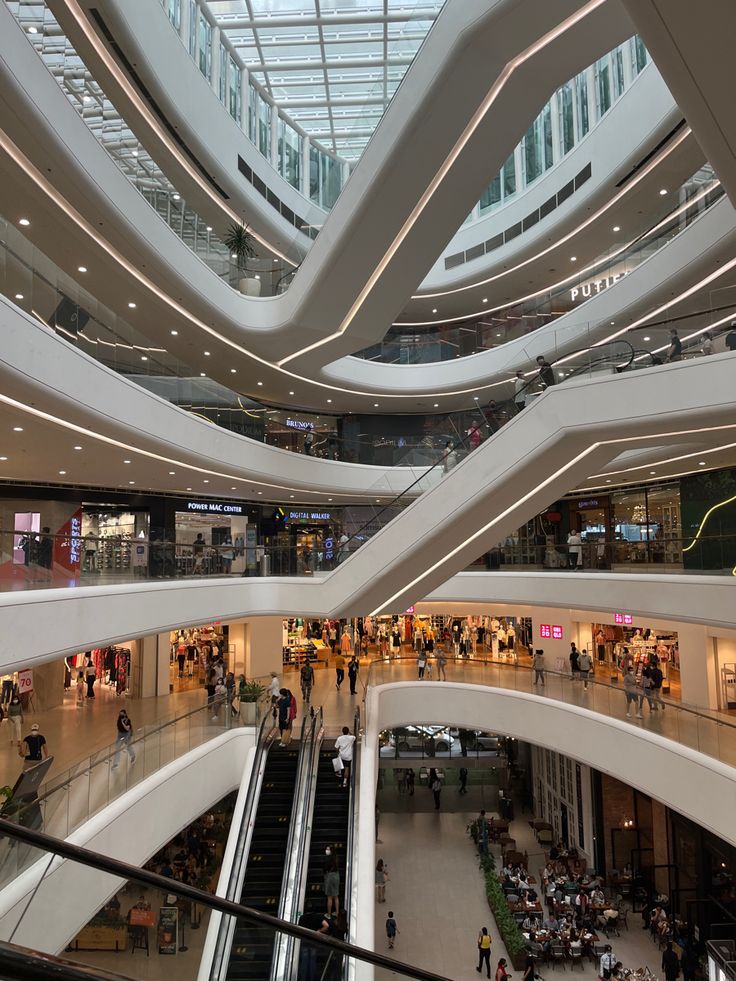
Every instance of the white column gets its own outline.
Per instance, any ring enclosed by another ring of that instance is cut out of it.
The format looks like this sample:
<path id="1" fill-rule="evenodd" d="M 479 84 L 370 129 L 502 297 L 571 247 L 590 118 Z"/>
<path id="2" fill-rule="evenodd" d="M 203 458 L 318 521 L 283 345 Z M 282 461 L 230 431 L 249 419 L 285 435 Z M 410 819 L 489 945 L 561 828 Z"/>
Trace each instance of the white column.
<path id="1" fill-rule="evenodd" d="M 547 670 L 569 672 L 569 662 L 570 642 L 578 640 L 577 624 L 573 624 L 569 610 L 549 608 L 534 608 L 532 612 L 532 623 L 533 635 L 532 646 L 534 650 L 541 649 L 545 652 L 545 666 Z M 556 627 L 562 633 L 560 638 L 543 636 L 541 632 L 546 631 L 548 627 L 551 635 Z"/>
<path id="2" fill-rule="evenodd" d="M 131 642 L 131 668 L 130 691 L 133 698 L 145 698 L 170 694 L 170 672 L 169 633 L 162 634 L 150 635 Z"/>
<path id="3" fill-rule="evenodd" d="M 179 30 L 180 38 L 186 49 L 188 50 L 188 45 L 190 18 L 190 5 L 189 0 L 181 0 L 180 11 L 180 25 Z"/>
<path id="4" fill-rule="evenodd" d="M 716 668 L 713 638 L 708 636 L 706 627 L 699 624 L 679 623 L 677 629 L 680 658 L 680 673 L 682 689 L 681 697 L 683 702 L 712 709 L 718 706 Z"/>
<path id="5" fill-rule="evenodd" d="M 281 674 L 283 661 L 283 623 L 281 617 L 270 616 L 248 618 L 245 622 L 245 655 L 246 677 L 251 678 L 264 676 L 273 670 Z"/>

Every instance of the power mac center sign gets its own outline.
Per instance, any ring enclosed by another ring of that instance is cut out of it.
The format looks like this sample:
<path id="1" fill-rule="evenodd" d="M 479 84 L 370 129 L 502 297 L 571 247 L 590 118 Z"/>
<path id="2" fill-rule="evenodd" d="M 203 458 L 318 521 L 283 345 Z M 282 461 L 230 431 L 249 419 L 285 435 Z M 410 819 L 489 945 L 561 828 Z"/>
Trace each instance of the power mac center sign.
<path id="1" fill-rule="evenodd" d="M 243 515 L 245 512 L 245 508 L 242 504 L 213 501 L 185 501 L 183 510 L 190 513 L 213 514 Z"/>

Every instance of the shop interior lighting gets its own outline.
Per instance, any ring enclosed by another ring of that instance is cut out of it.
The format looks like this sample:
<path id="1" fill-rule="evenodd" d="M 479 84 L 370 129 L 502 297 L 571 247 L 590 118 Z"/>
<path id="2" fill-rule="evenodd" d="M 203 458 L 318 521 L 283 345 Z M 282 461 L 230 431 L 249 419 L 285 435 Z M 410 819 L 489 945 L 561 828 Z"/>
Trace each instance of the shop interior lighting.
<path id="1" fill-rule="evenodd" d="M 15 299 L 19 300 L 23 300 L 24 298 L 24 294 L 20 293 L 16 293 L 15 295 Z"/>
<path id="2" fill-rule="evenodd" d="M 30 225 L 30 220 L 24 217 L 19 219 L 19 225 L 26 227 Z"/>
<path id="3" fill-rule="evenodd" d="M 88 270 L 86 266 L 82 265 L 78 266 L 78 272 L 82 273 L 86 273 Z"/>

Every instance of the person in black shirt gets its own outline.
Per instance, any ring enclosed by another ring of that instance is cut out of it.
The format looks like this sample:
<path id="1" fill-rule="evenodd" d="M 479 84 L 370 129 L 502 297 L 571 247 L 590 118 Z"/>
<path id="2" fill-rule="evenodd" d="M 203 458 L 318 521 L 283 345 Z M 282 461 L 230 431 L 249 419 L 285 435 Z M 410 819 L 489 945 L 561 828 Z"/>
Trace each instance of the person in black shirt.
<path id="1" fill-rule="evenodd" d="M 45 737 L 40 732 L 40 728 L 38 724 L 33 724 L 31 728 L 31 733 L 25 737 L 19 745 L 18 750 L 19 756 L 25 759 L 24 769 L 28 769 L 48 757 L 48 751 Z"/>
<path id="2" fill-rule="evenodd" d="M 544 357 L 540 355 L 536 359 L 539 370 L 538 379 L 543 388 L 549 387 L 555 384 L 554 372 L 552 366 Z"/>
<path id="3" fill-rule="evenodd" d="M 677 331 L 674 329 L 670 329 L 670 344 L 666 356 L 667 363 L 681 360 L 682 354 L 682 346 Z"/>
<path id="4" fill-rule="evenodd" d="M 730 324 L 730 329 L 729 333 L 725 336 L 725 343 L 727 347 L 730 351 L 736 350 L 736 320 Z"/>
<path id="5" fill-rule="evenodd" d="M 662 969 L 665 975 L 666 981 L 676 981 L 680 973 L 680 962 L 678 957 L 673 948 L 672 942 L 667 942 L 666 948 L 662 957 Z"/>

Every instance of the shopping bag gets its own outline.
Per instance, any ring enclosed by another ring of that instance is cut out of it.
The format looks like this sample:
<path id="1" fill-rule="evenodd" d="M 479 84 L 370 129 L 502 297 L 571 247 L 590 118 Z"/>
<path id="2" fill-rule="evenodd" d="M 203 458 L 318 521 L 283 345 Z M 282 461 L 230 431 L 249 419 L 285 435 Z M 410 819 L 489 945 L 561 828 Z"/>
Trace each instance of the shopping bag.
<path id="1" fill-rule="evenodd" d="M 334 770 L 336 774 L 341 774 L 344 768 L 342 759 L 338 755 L 338 757 L 333 758 L 332 762 Z"/>

